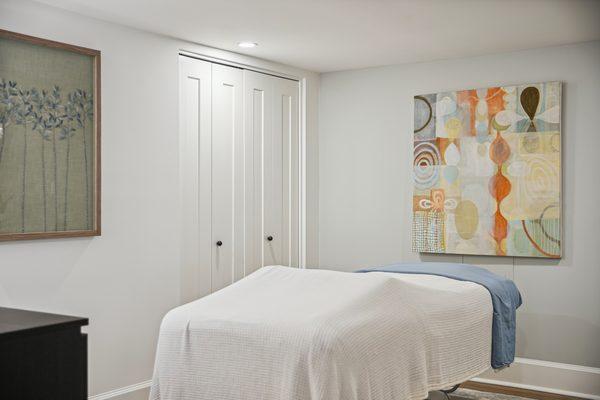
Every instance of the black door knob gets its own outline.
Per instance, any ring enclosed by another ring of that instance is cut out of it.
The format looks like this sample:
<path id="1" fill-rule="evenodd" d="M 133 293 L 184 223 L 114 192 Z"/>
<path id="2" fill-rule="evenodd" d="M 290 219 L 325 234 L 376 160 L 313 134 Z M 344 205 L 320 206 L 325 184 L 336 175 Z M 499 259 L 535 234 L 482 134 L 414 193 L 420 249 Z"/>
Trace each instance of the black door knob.
<path id="1" fill-rule="evenodd" d="M 268 236 L 267 239 L 269 241 L 273 241 L 273 236 Z"/>
<path id="2" fill-rule="evenodd" d="M 222 240 L 221 242 L 220 240 L 216 242 L 216 245 L 220 247 L 221 245 L 222 247 L 223 242 L 222 244 Z"/>

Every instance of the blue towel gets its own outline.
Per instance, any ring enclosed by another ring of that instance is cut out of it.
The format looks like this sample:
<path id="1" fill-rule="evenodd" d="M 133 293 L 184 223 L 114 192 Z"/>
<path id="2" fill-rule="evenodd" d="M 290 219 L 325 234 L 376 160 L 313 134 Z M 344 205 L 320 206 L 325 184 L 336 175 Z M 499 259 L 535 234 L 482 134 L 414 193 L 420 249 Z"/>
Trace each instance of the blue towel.
<path id="1" fill-rule="evenodd" d="M 463 281 L 473 282 L 484 286 L 490 293 L 493 306 L 492 345 L 491 366 L 495 369 L 500 369 L 510 365 L 514 361 L 515 353 L 516 310 L 522 303 L 521 296 L 514 282 L 482 268 L 464 264 L 448 263 L 403 263 L 380 267 L 362 269 L 355 272 L 382 272 L 435 275 Z"/>

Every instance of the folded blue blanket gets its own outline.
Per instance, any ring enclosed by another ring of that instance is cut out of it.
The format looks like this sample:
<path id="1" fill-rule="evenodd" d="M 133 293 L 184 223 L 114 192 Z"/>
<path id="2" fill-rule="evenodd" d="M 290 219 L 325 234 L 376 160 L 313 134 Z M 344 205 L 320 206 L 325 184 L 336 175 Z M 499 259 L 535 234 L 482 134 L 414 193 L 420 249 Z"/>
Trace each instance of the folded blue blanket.
<path id="1" fill-rule="evenodd" d="M 355 272 L 382 272 L 435 275 L 463 281 L 473 282 L 484 286 L 490 293 L 493 306 L 492 343 L 491 365 L 495 370 L 508 366 L 514 361 L 515 353 L 516 310 L 522 303 L 521 295 L 513 281 L 500 276 L 482 268 L 464 264 L 446 263 L 403 263 L 386 266 L 363 269 Z"/>

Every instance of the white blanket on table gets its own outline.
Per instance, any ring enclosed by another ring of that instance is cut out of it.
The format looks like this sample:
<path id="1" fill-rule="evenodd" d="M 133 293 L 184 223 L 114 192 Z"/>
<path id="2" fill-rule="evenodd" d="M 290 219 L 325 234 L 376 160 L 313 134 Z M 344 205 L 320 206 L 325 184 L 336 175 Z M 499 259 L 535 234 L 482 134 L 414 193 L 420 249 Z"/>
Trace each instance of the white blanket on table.
<path id="1" fill-rule="evenodd" d="M 230 286 L 208 296 L 172 310 L 165 317 L 161 326 L 150 400 L 409 400 L 426 398 L 428 391 L 446 388 L 474 377 L 490 367 L 492 307 L 489 293 L 480 285 L 436 276 L 383 273 L 377 272 L 361 274 L 271 266 L 263 268 Z"/>

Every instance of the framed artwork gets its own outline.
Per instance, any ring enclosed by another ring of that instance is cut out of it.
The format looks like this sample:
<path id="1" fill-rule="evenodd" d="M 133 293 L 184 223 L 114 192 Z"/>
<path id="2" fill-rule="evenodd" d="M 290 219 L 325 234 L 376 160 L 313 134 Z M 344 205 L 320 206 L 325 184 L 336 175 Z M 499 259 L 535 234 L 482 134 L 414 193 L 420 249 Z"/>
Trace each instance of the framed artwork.
<path id="1" fill-rule="evenodd" d="M 100 235 L 100 51 L 0 30 L 0 240 L 10 240 L 91 236 Z"/>
<path id="2" fill-rule="evenodd" d="M 561 198 L 561 82 L 549 82 L 523 85 L 464 90 L 414 96 L 414 136 L 413 251 L 433 253 L 558 258 L 562 256 Z"/>

